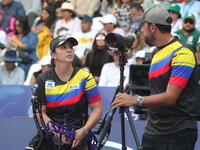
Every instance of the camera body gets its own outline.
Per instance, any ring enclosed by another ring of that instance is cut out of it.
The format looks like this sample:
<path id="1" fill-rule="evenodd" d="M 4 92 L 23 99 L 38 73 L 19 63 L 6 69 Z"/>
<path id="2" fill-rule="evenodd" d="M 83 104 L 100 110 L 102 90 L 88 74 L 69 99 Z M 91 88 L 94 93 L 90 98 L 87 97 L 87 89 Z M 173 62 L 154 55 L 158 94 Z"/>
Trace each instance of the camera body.
<path id="1" fill-rule="evenodd" d="M 130 65 L 129 82 L 129 87 L 128 87 L 130 91 L 131 91 L 133 96 L 146 96 L 150 95 L 150 89 L 149 84 L 148 73 L 150 68 L 150 64 L 133 64 L 135 65 Z M 141 115 L 139 116 L 140 120 L 146 120 L 148 115 L 147 113 L 148 109 L 147 107 L 137 106 L 136 105 L 134 113 L 137 114 Z"/>

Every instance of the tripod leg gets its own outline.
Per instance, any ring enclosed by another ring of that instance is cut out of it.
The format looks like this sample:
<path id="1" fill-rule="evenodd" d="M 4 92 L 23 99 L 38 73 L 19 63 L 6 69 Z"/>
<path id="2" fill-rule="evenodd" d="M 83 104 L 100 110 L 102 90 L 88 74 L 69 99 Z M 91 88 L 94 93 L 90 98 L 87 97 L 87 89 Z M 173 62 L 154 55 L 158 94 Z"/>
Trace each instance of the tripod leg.
<path id="1" fill-rule="evenodd" d="M 122 146 L 122 150 L 127 150 L 125 138 L 125 126 L 124 113 L 124 108 L 122 107 L 120 107 L 120 111 L 121 121 L 121 136 Z"/>
<path id="2" fill-rule="evenodd" d="M 124 107 L 124 109 L 127 115 L 130 126 L 135 140 L 137 147 L 138 150 L 142 150 L 142 148 L 139 141 L 135 128 L 131 117 L 130 112 L 128 107 Z"/>

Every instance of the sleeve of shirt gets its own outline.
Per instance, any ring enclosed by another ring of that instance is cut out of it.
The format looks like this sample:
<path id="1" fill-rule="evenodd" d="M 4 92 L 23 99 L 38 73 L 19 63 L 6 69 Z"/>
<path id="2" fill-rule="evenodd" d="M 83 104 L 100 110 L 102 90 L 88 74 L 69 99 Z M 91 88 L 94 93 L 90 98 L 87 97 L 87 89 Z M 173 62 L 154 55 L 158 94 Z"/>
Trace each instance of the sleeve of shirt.
<path id="1" fill-rule="evenodd" d="M 193 71 L 196 64 L 196 61 L 194 53 L 187 48 L 182 48 L 182 49 L 176 52 L 173 59 L 172 60 L 172 69 L 171 76 L 169 81 L 169 85 L 170 84 L 176 85 L 182 88 L 186 88 L 185 87 Z"/>
<path id="2" fill-rule="evenodd" d="M 29 39 L 25 41 L 27 42 L 23 43 L 24 44 L 26 45 L 26 50 L 29 51 L 35 50 L 36 47 L 38 42 L 38 38 L 37 34 L 31 31 L 27 36 L 26 38 Z"/>
<path id="3" fill-rule="evenodd" d="M 35 91 L 34 96 L 37 96 L 38 100 L 44 105 L 46 105 L 46 101 L 45 90 L 45 83 L 42 79 L 42 75 L 41 74 L 39 75 L 38 76 L 36 80 L 36 84 L 34 85 Z"/>
<path id="4" fill-rule="evenodd" d="M 86 96 L 89 104 L 95 103 L 101 100 L 101 98 L 98 87 L 91 73 L 89 73 L 89 76 L 88 76 L 86 84 L 85 89 Z"/>

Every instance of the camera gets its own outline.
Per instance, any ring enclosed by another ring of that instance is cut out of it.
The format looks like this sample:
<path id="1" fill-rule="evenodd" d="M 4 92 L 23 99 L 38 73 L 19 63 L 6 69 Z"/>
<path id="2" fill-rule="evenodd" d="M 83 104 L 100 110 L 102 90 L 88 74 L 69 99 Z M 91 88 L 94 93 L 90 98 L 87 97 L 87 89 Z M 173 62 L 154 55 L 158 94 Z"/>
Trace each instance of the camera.
<path id="1" fill-rule="evenodd" d="M 114 33 L 111 33 L 107 34 L 105 38 L 106 44 L 108 47 L 119 48 L 130 48 L 132 46 L 135 39 L 134 36 L 130 35 L 129 35 L 126 37 L 121 36 L 120 34 Z"/>
<path id="2" fill-rule="evenodd" d="M 150 67 L 150 64 L 133 64 L 135 65 L 130 65 L 129 82 L 129 87 L 128 87 L 131 92 L 132 90 L 132 95 L 135 96 L 146 96 L 150 95 L 149 80 L 148 75 Z M 140 120 L 146 120 L 147 118 L 147 114 L 148 108 L 146 107 L 136 106 L 135 109 L 134 113 L 139 115 Z"/>

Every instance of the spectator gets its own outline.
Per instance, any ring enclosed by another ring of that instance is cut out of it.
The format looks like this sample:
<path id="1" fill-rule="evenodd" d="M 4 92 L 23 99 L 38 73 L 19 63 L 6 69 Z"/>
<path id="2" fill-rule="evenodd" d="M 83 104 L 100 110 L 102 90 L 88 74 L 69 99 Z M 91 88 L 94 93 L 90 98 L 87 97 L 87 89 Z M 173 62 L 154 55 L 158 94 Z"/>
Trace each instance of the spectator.
<path id="1" fill-rule="evenodd" d="M 26 63 L 23 59 L 22 62 L 19 62 L 19 66 L 25 71 L 25 79 L 26 77 L 30 67 L 33 63 L 37 62 L 38 59 L 36 53 L 36 49 L 38 41 L 38 38 L 36 33 L 31 31 L 29 26 L 28 23 L 27 17 L 23 16 L 18 16 L 15 21 L 15 24 L 14 22 L 16 32 L 11 37 L 11 41 L 9 42 L 9 46 L 17 46 L 17 49 L 23 51 L 21 52 L 25 52 L 28 56 L 26 56 L 32 58 L 27 62 Z"/>
<path id="2" fill-rule="evenodd" d="M 146 44 L 143 36 L 140 31 L 137 31 L 136 34 L 136 39 L 134 41 L 132 46 L 130 50 L 127 54 L 127 59 L 129 60 L 127 60 L 129 65 L 134 64 L 136 64 L 136 54 L 137 52 L 142 50 L 146 52 L 151 52 L 150 47 Z"/>
<path id="3" fill-rule="evenodd" d="M 36 20 L 31 29 L 32 31 L 36 32 L 38 36 L 37 51 L 37 55 L 39 60 L 44 56 L 48 54 L 49 52 L 49 46 L 51 41 L 53 37 L 54 27 L 55 29 L 55 23 L 57 19 L 56 18 L 55 12 L 53 8 L 49 6 L 46 7 L 42 9 L 42 13 L 40 17 Z"/>
<path id="4" fill-rule="evenodd" d="M 64 1 L 65 3 L 65 0 L 46 0 L 43 4 L 43 8 L 47 7 L 48 6 L 52 7 L 55 11 L 57 17 L 60 18 L 62 17 L 61 12 L 61 6 Z"/>
<path id="5" fill-rule="evenodd" d="M 45 55 L 47 56 L 43 56 L 41 60 L 39 62 L 40 66 L 41 64 L 41 69 L 38 71 L 34 72 L 30 80 L 30 85 L 31 85 L 35 84 L 37 76 L 41 73 L 46 71 L 51 68 L 51 56 L 49 55 Z"/>
<path id="6" fill-rule="evenodd" d="M 0 59 L 3 60 L 3 64 L 0 65 L 0 84 L 17 85 L 23 85 L 25 77 L 24 79 L 25 74 L 23 70 L 23 69 L 16 65 L 16 62 L 20 62 L 21 60 L 21 59 L 17 57 L 17 53 L 16 51 L 11 49 L 7 49 L 4 56 L 0 56 Z"/>
<path id="7" fill-rule="evenodd" d="M 14 33 L 14 24 L 15 18 L 13 17 L 8 16 L 4 16 L 4 11 L 3 13 L 2 9 L 0 9 L 0 30 L 6 31 L 5 32 L 7 36 L 9 36 Z"/>
<path id="8" fill-rule="evenodd" d="M 98 83 L 99 81 L 101 70 L 104 64 L 108 62 L 113 62 L 113 58 L 107 53 L 108 48 L 105 43 L 105 34 L 101 33 L 98 33 L 95 37 L 95 39 L 92 46 L 92 50 L 90 51 L 86 57 L 85 68 L 89 70 L 92 74 L 93 75 L 96 82 Z"/>
<path id="9" fill-rule="evenodd" d="M 62 19 L 58 20 L 56 23 L 54 33 L 54 37 L 60 36 L 61 35 L 65 35 L 70 36 L 74 33 L 81 30 L 81 24 L 80 26 L 81 22 L 80 19 L 77 17 L 76 16 L 75 10 L 73 5 L 72 4 L 67 2 L 63 2 L 61 6 L 62 14 Z"/>
<path id="10" fill-rule="evenodd" d="M 172 19 L 171 27 L 172 26 L 171 32 L 172 34 L 178 30 L 182 29 L 182 20 L 180 12 L 180 6 L 174 3 L 173 4 L 172 3 L 168 9 L 168 11 Z"/>
<path id="11" fill-rule="evenodd" d="M 102 4 L 100 9 L 100 13 L 103 17 L 104 16 L 111 13 L 112 12 L 112 8 L 113 8 L 116 2 L 116 0 L 102 0 Z"/>
<path id="12" fill-rule="evenodd" d="M 16 17 L 15 18 L 19 16 L 26 16 L 26 14 L 24 8 L 22 4 L 16 1 L 12 0 L 2 0 L 2 2 L 0 4 L 0 9 L 2 9 L 4 13 L 4 16 Z"/>
<path id="13" fill-rule="evenodd" d="M 195 27 L 195 16 L 193 14 L 189 13 L 185 15 L 183 19 L 182 26 L 183 28 L 182 29 L 175 32 L 179 37 L 180 39 L 181 40 L 185 42 L 192 47 L 192 48 L 195 53 L 197 52 L 196 49 L 197 48 L 200 37 L 200 31 L 198 31 Z"/>
<path id="14" fill-rule="evenodd" d="M 195 28 L 199 30 L 200 32 L 200 2 L 195 0 L 186 0 L 185 2 L 179 3 L 180 9 L 180 13 L 183 18 L 187 13 L 191 13 L 195 16 L 196 20 Z"/>
<path id="15" fill-rule="evenodd" d="M 74 11 L 79 15 L 85 15 L 92 16 L 93 18 L 94 13 L 99 10 L 100 6 L 100 0 L 91 0 L 93 1 L 89 0 L 71 0 L 70 2 L 74 7 Z"/>
<path id="16" fill-rule="evenodd" d="M 135 3 L 131 5 L 130 8 L 131 16 L 134 17 L 141 16 L 144 12 L 143 8 L 139 3 Z"/>
<path id="17" fill-rule="evenodd" d="M 128 31 L 132 23 L 132 17 L 130 11 L 130 6 L 134 3 L 133 0 L 117 0 L 117 2 L 113 8 L 111 14 L 115 16 L 116 16 L 117 20 L 119 23 L 120 28 L 121 28 L 126 32 Z"/>
<path id="18" fill-rule="evenodd" d="M 102 86 L 117 87 L 119 85 L 120 81 L 120 74 L 119 57 L 120 53 L 118 51 L 114 51 L 113 57 L 114 61 L 114 62 L 105 63 L 103 66 L 100 76 L 100 78 L 98 86 Z M 126 77 L 124 82 L 124 86 L 128 83 L 129 79 L 129 65 L 125 65 L 124 68 L 124 72 L 123 72 L 125 77 Z"/>
<path id="19" fill-rule="evenodd" d="M 84 64 L 86 56 L 86 55 L 92 48 L 92 46 L 96 33 L 97 35 L 97 31 L 94 31 L 91 29 L 93 21 L 92 17 L 87 15 L 82 15 L 84 16 L 79 16 L 79 19 L 81 19 L 81 31 L 76 32 L 71 36 L 73 37 L 77 40 L 79 44 L 78 45 L 74 47 L 75 53 L 81 60 Z"/>
<path id="20" fill-rule="evenodd" d="M 117 20 L 115 16 L 110 14 L 107 15 L 106 15 L 101 19 L 100 20 L 100 21 L 103 25 L 103 30 L 99 31 L 107 35 L 109 33 L 117 33 L 123 36 L 125 36 L 125 31 L 122 29 L 118 27 Z"/>
<path id="21" fill-rule="evenodd" d="M 140 50 L 136 52 L 135 57 L 136 64 L 143 64 L 143 63 L 145 56 L 146 51 L 142 50 Z"/>
<path id="22" fill-rule="evenodd" d="M 169 1 L 165 0 L 144 0 L 142 4 L 142 6 L 144 10 L 145 11 L 150 8 L 156 6 L 161 6 L 163 8 L 168 9 L 170 7 L 171 3 Z"/>
<path id="23" fill-rule="evenodd" d="M 27 18 L 28 18 L 28 22 L 30 27 L 32 27 L 33 24 L 35 19 L 36 18 L 41 15 L 42 7 L 42 5 L 41 0 L 14 0 L 20 2 L 23 6 L 25 10 Z"/>
<path id="24" fill-rule="evenodd" d="M 144 13 L 143 6 L 142 8 L 141 4 L 137 3 L 135 3 L 131 5 L 130 8 L 130 12 L 132 17 L 136 17 L 140 16 Z M 139 29 L 139 27 L 140 23 L 135 23 L 133 22 L 131 26 L 132 29 L 133 27 L 135 31 Z"/>

